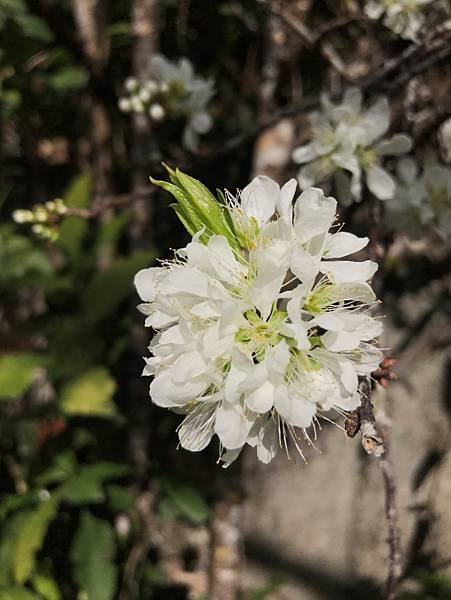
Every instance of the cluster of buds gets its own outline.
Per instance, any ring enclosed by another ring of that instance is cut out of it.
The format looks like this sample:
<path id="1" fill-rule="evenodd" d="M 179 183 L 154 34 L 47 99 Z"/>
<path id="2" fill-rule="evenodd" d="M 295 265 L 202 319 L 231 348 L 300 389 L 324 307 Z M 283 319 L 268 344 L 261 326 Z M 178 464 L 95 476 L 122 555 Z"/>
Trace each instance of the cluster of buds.
<path id="1" fill-rule="evenodd" d="M 161 122 L 165 120 L 184 121 L 182 140 L 183 146 L 194 153 L 198 150 L 199 136 L 205 134 L 211 129 L 213 122 L 207 107 L 214 93 L 214 82 L 203 78 L 197 75 L 191 62 L 186 58 L 182 58 L 177 62 L 173 62 L 161 55 L 153 55 L 149 61 L 149 74 L 140 80 L 134 77 L 127 78 L 124 83 L 125 93 L 119 100 L 118 105 L 122 112 L 146 115 L 154 122 Z"/>
<path id="2" fill-rule="evenodd" d="M 167 112 L 163 106 L 166 102 L 166 97 L 170 90 L 168 84 L 164 82 L 161 85 L 152 79 L 141 81 L 133 77 L 126 78 L 124 86 L 128 96 L 121 97 L 119 100 L 119 109 L 123 112 L 134 112 L 140 114 L 147 113 L 150 118 L 156 122 L 162 121 L 166 116 Z"/>
<path id="3" fill-rule="evenodd" d="M 37 236 L 52 242 L 57 241 L 59 233 L 56 226 L 60 220 L 62 216 L 66 215 L 67 211 L 67 207 L 62 199 L 56 199 L 54 200 L 45 202 L 44 204 L 36 204 L 30 209 L 18 209 L 14 211 L 12 216 L 14 221 L 19 224 L 31 224 L 31 229 Z"/>

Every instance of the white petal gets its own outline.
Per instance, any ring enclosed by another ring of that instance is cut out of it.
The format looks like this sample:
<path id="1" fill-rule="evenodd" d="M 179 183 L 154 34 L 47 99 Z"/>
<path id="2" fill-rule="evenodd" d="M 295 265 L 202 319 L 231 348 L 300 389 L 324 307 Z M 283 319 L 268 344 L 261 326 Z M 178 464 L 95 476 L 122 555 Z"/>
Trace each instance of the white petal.
<path id="1" fill-rule="evenodd" d="M 308 287 L 312 284 L 319 271 L 320 261 L 313 256 L 301 247 L 298 247 L 293 253 L 290 262 L 290 268 L 294 275 L 297 277 Z"/>
<path id="2" fill-rule="evenodd" d="M 226 450 L 222 455 L 220 459 L 223 463 L 222 468 L 228 468 L 239 456 L 242 450 L 242 447 L 232 450 Z"/>
<path id="3" fill-rule="evenodd" d="M 217 409 L 216 414 L 215 431 L 224 447 L 231 450 L 241 448 L 245 443 L 253 423 L 256 417 L 252 415 L 247 416 L 240 407 L 224 401 L 221 406 Z"/>
<path id="4" fill-rule="evenodd" d="M 369 189 L 375 196 L 381 200 L 386 200 L 393 197 L 395 190 L 395 182 L 385 169 L 377 165 L 374 165 L 368 169 L 366 173 L 367 177 L 367 184 Z"/>
<path id="5" fill-rule="evenodd" d="M 276 456 L 279 445 L 278 438 L 278 431 L 274 420 L 270 418 L 260 431 L 259 440 L 257 446 L 257 457 L 262 463 L 267 464 Z"/>
<path id="6" fill-rule="evenodd" d="M 320 337 L 325 348 L 333 352 L 348 351 L 357 348 L 361 339 L 358 333 L 343 331 L 328 331 Z"/>
<path id="7" fill-rule="evenodd" d="M 222 280 L 233 285 L 238 283 L 241 275 L 245 274 L 245 269 L 236 259 L 225 237 L 217 235 L 213 235 L 210 239 L 207 246 L 211 263 L 218 277 Z"/>
<path id="8" fill-rule="evenodd" d="M 152 267 L 141 270 L 135 275 L 134 284 L 141 299 L 145 301 L 153 301 L 156 294 L 156 277 L 166 270 L 160 267 Z"/>
<path id="9" fill-rule="evenodd" d="M 284 389 L 284 393 L 278 394 L 275 401 L 275 407 L 278 412 L 286 422 L 294 426 L 305 428 L 309 427 L 316 412 L 316 408 L 315 404 L 304 400 L 299 396 Z"/>
<path id="10" fill-rule="evenodd" d="M 269 177 L 263 176 L 257 176 L 242 190 L 240 195 L 241 199 L 241 204 L 244 211 L 248 216 L 253 217 L 260 223 L 264 223 L 268 221 L 275 212 L 276 201 L 279 195 L 280 189 L 279 185 Z"/>
<path id="11" fill-rule="evenodd" d="M 321 263 L 320 268 L 321 272 L 330 276 L 333 282 L 338 283 L 365 282 L 372 278 L 378 267 L 377 263 L 370 261 L 364 261 L 360 262 L 356 261 L 326 261 Z"/>
<path id="12" fill-rule="evenodd" d="M 302 242 L 306 242 L 314 236 L 328 231 L 335 219 L 337 203 L 335 199 L 331 197 L 325 197 L 323 191 L 317 188 L 309 188 L 302 193 L 296 202 L 295 207 L 295 230 L 299 240 Z"/>
<path id="13" fill-rule="evenodd" d="M 399 160 L 397 166 L 397 170 L 398 176 L 402 179 L 404 183 L 408 184 L 413 184 L 418 174 L 418 166 L 416 162 L 413 158 L 407 157 Z"/>
<path id="14" fill-rule="evenodd" d="M 295 149 L 292 154 L 292 158 L 295 163 L 300 164 L 304 163 L 309 162 L 314 159 L 317 155 L 314 148 L 313 144 L 306 144 Z"/>
<path id="15" fill-rule="evenodd" d="M 346 327 L 344 321 L 340 318 L 340 314 L 337 310 L 337 313 L 331 312 L 327 312 L 323 314 L 316 317 L 313 321 L 313 323 L 324 329 L 337 332 L 342 330 Z"/>
<path id="16" fill-rule="evenodd" d="M 369 241 L 368 237 L 362 237 L 362 238 L 347 232 L 339 232 L 329 236 L 326 246 L 327 257 L 338 258 L 352 254 L 366 247 Z"/>
<path id="17" fill-rule="evenodd" d="M 412 139 L 408 136 L 404 134 L 396 134 L 389 139 L 381 141 L 377 146 L 376 149 L 379 155 L 401 155 L 406 153 L 410 151 L 412 147 Z"/>
<path id="18" fill-rule="evenodd" d="M 206 112 L 199 112 L 193 116 L 191 120 L 191 126 L 197 133 L 201 134 L 205 134 L 211 129 L 213 124 L 213 120 L 210 114 Z"/>
<path id="19" fill-rule="evenodd" d="M 210 408 L 206 408 L 201 414 L 197 411 L 188 414 L 183 421 L 178 431 L 180 443 L 183 448 L 190 451 L 197 452 L 206 448 L 210 442 L 214 432 L 214 420 L 213 416 L 215 408 L 214 405 Z"/>
<path id="20" fill-rule="evenodd" d="M 376 298 L 374 292 L 369 284 L 361 282 L 356 282 L 352 283 L 342 283 L 332 286 L 331 291 L 331 302 L 341 302 L 347 300 L 353 300 L 368 304 L 374 302 Z"/>
<path id="21" fill-rule="evenodd" d="M 249 409 L 257 413 L 264 413 L 268 411 L 273 407 L 274 401 L 274 394 L 275 390 L 273 385 L 269 381 L 265 381 L 262 385 L 251 392 L 245 395 L 245 402 Z"/>
<path id="22" fill-rule="evenodd" d="M 296 189 L 297 185 L 297 181 L 295 179 L 291 179 L 283 185 L 281 189 L 276 203 L 276 207 L 277 211 L 280 216 L 286 218 L 291 224 L 293 209 L 293 199 Z"/>
<path id="23" fill-rule="evenodd" d="M 205 390 L 206 386 L 205 382 L 188 383 L 178 384 L 174 383 L 168 371 L 157 375 L 150 386 L 150 395 L 153 402 L 157 405 L 163 407 L 168 407 L 181 406 L 195 399 Z"/>

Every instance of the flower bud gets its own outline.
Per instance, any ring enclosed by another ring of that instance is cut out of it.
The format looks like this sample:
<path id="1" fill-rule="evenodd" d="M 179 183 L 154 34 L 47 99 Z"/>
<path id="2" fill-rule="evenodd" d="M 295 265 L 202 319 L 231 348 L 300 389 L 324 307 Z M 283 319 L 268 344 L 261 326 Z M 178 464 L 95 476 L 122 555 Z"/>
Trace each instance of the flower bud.
<path id="1" fill-rule="evenodd" d="M 155 103 L 150 106 L 149 110 L 149 114 L 151 118 L 155 121 L 160 121 L 164 119 L 165 115 L 165 111 L 162 105 L 158 103 Z"/>
<path id="2" fill-rule="evenodd" d="M 123 97 L 119 99 L 118 105 L 119 109 L 123 112 L 130 112 L 132 108 L 132 104 L 129 98 L 128 98 Z"/>
<path id="3" fill-rule="evenodd" d="M 134 77 L 130 77 L 125 80 L 125 89 L 129 92 L 134 92 L 138 90 L 139 86 L 139 81 Z"/>

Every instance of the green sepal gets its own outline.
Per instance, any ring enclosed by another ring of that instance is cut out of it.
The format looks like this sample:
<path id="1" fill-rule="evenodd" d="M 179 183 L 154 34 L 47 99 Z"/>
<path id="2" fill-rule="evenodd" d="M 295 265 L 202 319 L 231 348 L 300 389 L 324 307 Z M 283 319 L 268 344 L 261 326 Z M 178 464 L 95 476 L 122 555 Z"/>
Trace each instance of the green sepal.
<path id="1" fill-rule="evenodd" d="M 150 178 L 153 183 L 170 192 L 177 201 L 177 205 L 171 205 L 188 232 L 193 236 L 201 230 L 206 230 L 200 237 L 200 241 L 206 244 L 210 236 L 215 234 L 224 236 L 233 250 L 240 253 L 241 249 L 234 234 L 233 225 L 227 210 L 201 182 L 183 173 L 178 169 L 174 170 L 170 167 L 164 164 L 164 166 L 168 172 L 171 182 L 160 181 Z"/>

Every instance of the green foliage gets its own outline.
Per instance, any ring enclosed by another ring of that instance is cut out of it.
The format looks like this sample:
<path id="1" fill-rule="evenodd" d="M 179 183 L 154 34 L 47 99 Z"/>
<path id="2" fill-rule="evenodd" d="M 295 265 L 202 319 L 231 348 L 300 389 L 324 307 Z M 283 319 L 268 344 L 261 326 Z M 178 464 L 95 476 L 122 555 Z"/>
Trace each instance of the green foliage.
<path id="1" fill-rule="evenodd" d="M 60 228 L 60 233 L 58 243 L 67 253 L 72 260 L 76 260 L 80 256 L 82 241 L 87 230 L 88 225 L 87 220 L 76 216 L 72 216 L 65 219 Z M 69 208 L 87 208 L 90 202 L 92 191 L 92 182 L 89 174 L 81 174 L 73 180 L 63 196 L 64 203 Z"/>
<path id="2" fill-rule="evenodd" d="M 16 586 L 0 586 L 0 598 L 3 600 L 41 600 L 41 598 L 37 595 L 25 588 Z"/>
<path id="3" fill-rule="evenodd" d="M 33 572 L 35 565 L 35 557 L 36 553 L 41 547 L 50 522 L 54 517 L 58 508 L 58 499 L 55 497 L 41 503 L 37 509 L 28 512 L 24 515 L 22 526 L 18 535 L 13 553 L 14 555 L 12 567 L 13 571 L 13 577 L 16 583 L 23 583 L 27 581 Z"/>
<path id="4" fill-rule="evenodd" d="M 39 593 L 43 600 L 61 600 L 61 595 L 59 590 L 54 580 L 49 576 L 39 573 L 34 576 L 32 580 L 32 584 L 35 590 Z"/>
<path id="5" fill-rule="evenodd" d="M 80 525 L 74 540 L 71 551 L 71 559 L 74 565 L 74 573 L 76 580 L 82 591 L 86 592 L 90 600 L 111 600 L 115 594 L 117 582 L 117 568 L 114 562 L 116 547 L 114 528 L 106 521 L 93 516 L 87 511 L 83 511 L 80 520 Z"/>
<path id="6" fill-rule="evenodd" d="M 42 355 L 31 353 L 15 353 L 13 354 L 6 354 L 0 357 L 0 400 L 4 400 L 13 399 L 23 394 L 31 386 L 36 369 L 44 364 L 45 359 Z"/>
<path id="7" fill-rule="evenodd" d="M 94 367 L 83 373 L 64 387 L 61 393 L 60 407 L 63 412 L 68 415 L 79 415 L 103 417 L 108 417 L 115 416 L 117 413 L 115 405 L 112 399 L 117 387 L 115 381 L 104 367 Z"/>
<path id="8" fill-rule="evenodd" d="M 35 245 L 33 241 L 22 235 L 17 234 L 11 225 L 4 225 L 0 227 L 0 264 L 3 266 L 0 270 L 0 289 L 10 293 L 12 285 L 18 285 L 26 281 L 27 286 L 45 285 L 53 271 L 48 258 L 42 250 Z"/>
<path id="9" fill-rule="evenodd" d="M 414 580 L 419 588 L 414 592 L 408 592 L 404 593 L 400 596 L 400 600 L 449 600 L 451 597 L 451 578 L 446 574 L 439 571 L 432 572 L 420 571 L 415 574 Z"/>
<path id="10" fill-rule="evenodd" d="M 182 517 L 194 524 L 198 525 L 206 523 L 211 516 L 210 509 L 198 489 L 192 485 L 165 478 L 161 482 L 163 496 L 160 502 L 160 513 L 163 518 L 170 519 L 177 517 Z"/>
<path id="11" fill-rule="evenodd" d="M 137 271 L 149 265 L 152 259 L 152 252 L 139 252 L 131 257 L 118 259 L 108 269 L 98 272 L 92 279 L 84 291 L 82 297 L 82 302 L 88 322 L 95 323 L 105 318 L 112 313 L 126 297 L 130 294 L 133 284 L 133 278 Z"/>
<path id="12" fill-rule="evenodd" d="M 66 483 L 60 488 L 61 498 L 73 505 L 80 505 L 92 503 L 100 503 L 105 501 L 105 497 L 104 482 L 121 477 L 128 473 L 128 468 L 126 465 L 106 462 L 97 462 L 94 464 L 81 467 L 77 472 L 67 479 Z"/>

